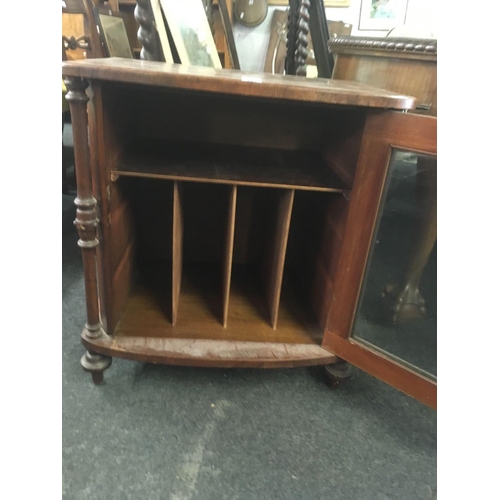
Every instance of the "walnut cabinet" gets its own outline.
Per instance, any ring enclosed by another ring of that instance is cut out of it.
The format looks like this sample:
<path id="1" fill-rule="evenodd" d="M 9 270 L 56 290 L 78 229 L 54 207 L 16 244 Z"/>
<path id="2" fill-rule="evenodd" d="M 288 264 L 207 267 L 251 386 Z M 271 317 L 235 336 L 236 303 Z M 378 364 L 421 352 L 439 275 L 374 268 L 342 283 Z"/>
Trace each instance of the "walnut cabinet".
<path id="1" fill-rule="evenodd" d="M 110 58 L 62 63 L 72 116 L 77 177 L 76 222 L 84 264 L 87 319 L 81 338 L 86 351 L 81 363 L 98 384 L 114 356 L 155 363 L 213 367 L 251 367 L 260 368 L 326 365 L 333 380 L 342 380 L 349 362 L 434 407 L 436 403 L 436 377 L 356 336 L 355 328 L 366 279 L 395 151 L 414 152 L 436 158 L 436 119 L 405 113 L 415 105 L 415 99 L 353 82 L 259 74 Z"/>

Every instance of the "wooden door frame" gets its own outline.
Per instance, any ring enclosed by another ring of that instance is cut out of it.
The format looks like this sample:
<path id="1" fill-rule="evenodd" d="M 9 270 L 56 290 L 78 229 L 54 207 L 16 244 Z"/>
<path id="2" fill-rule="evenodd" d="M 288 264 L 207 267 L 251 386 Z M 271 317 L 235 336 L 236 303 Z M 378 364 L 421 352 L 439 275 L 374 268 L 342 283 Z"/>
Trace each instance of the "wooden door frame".
<path id="1" fill-rule="evenodd" d="M 371 243 L 377 223 L 379 211 L 392 153 L 395 148 L 433 155 L 437 155 L 437 118 L 401 112 L 384 111 L 368 115 L 365 125 L 353 188 L 349 200 L 349 210 L 344 238 L 338 266 L 339 271 L 333 285 L 332 298 L 324 335 L 322 347 L 354 365 L 433 408 L 437 406 L 437 382 L 365 343 L 350 336 L 352 329 L 365 272 L 370 253 Z"/>

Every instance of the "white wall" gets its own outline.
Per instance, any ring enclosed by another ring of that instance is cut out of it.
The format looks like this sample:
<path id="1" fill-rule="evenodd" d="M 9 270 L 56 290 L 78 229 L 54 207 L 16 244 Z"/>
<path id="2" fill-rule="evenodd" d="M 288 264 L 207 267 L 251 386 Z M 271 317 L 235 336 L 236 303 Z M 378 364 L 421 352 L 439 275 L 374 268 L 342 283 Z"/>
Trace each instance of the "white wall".
<path id="1" fill-rule="evenodd" d="M 282 7 L 269 7 L 268 14 L 264 22 L 255 28 L 247 28 L 236 22 L 234 26 L 234 33 L 241 69 L 254 72 L 259 72 L 263 70 L 269 39 L 273 13 L 276 8 L 285 9 Z M 405 32 L 408 36 L 437 37 L 436 8 L 436 0 L 409 0 L 407 11 L 406 22 L 404 28 Z M 353 25 L 352 35 L 362 36 L 371 36 L 384 37 L 388 33 L 384 31 L 362 31 L 358 30 L 361 0 L 351 0 L 351 6 L 344 8 L 326 8 L 327 20 L 343 21 Z"/>

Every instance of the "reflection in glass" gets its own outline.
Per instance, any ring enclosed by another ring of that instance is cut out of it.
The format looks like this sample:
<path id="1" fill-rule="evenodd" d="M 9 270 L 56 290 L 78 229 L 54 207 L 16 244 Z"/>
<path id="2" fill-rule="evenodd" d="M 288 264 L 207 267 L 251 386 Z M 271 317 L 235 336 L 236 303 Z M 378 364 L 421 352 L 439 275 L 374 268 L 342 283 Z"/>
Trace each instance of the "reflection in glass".
<path id="1" fill-rule="evenodd" d="M 436 186 L 436 157 L 394 150 L 389 168 L 384 196 L 380 205 L 379 218 L 372 242 L 371 254 L 367 267 L 353 330 L 353 336 L 366 341 L 429 374 L 437 375 L 436 345 L 437 341 L 437 268 L 436 261 L 437 247 Z"/>

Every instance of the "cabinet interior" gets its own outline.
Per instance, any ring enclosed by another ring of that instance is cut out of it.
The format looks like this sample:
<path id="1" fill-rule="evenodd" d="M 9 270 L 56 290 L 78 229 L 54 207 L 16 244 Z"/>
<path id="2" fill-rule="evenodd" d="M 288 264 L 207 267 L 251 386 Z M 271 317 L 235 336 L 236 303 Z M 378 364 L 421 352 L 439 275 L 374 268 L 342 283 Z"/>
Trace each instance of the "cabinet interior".
<path id="1" fill-rule="evenodd" d="M 94 90 L 105 111 L 102 132 L 106 137 L 100 158 L 106 178 L 106 191 L 99 195 L 109 223 L 102 226 L 105 236 L 101 251 L 106 263 L 104 298 L 108 334 L 127 336 L 189 338 L 320 344 L 331 305 L 331 290 L 337 267 L 365 117 L 364 111 L 248 99 L 228 99 L 222 95 L 134 88 L 102 85 Z"/>

